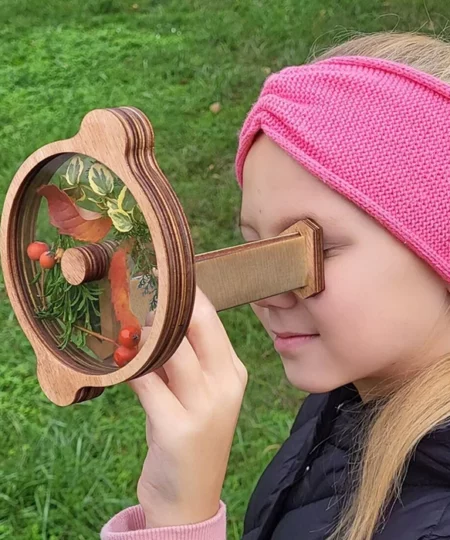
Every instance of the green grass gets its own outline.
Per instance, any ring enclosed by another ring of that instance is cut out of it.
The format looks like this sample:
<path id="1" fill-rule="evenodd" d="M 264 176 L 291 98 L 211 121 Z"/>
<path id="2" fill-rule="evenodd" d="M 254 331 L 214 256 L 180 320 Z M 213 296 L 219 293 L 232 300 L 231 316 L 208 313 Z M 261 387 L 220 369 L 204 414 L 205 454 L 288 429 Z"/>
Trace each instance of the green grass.
<path id="1" fill-rule="evenodd" d="M 156 133 L 156 156 L 187 213 L 197 253 L 240 243 L 236 224 L 241 195 L 234 178 L 233 162 L 237 144 L 236 135 L 266 76 L 265 69 L 278 70 L 286 65 L 302 63 L 313 50 L 342 40 L 353 31 L 418 30 L 439 34 L 447 28 L 448 0 L 315 0 L 228 0 L 138 1 L 136 10 L 131 0 L 46 0 L 0 0 L 0 203 L 15 172 L 27 155 L 46 143 L 74 135 L 83 116 L 91 109 L 133 104 L 148 114 Z M 36 381 L 34 354 L 17 323 L 0 282 L 0 342 L 3 346 L 0 364 L 0 430 L 2 434 L 0 478 L 0 539 L 95 539 L 102 525 L 117 511 L 136 502 L 135 487 L 145 453 L 144 416 L 129 388 L 123 386 L 107 390 L 98 400 L 67 408 L 59 408 L 46 401 Z M 269 339 L 248 305 L 219 314 L 237 351 L 249 369 L 250 380 L 234 442 L 223 497 L 228 506 L 229 539 L 239 539 L 246 504 L 257 479 L 286 436 L 303 394 L 287 385 L 281 365 Z M 217 114 L 210 113 L 209 105 L 219 100 L 223 109 Z"/>

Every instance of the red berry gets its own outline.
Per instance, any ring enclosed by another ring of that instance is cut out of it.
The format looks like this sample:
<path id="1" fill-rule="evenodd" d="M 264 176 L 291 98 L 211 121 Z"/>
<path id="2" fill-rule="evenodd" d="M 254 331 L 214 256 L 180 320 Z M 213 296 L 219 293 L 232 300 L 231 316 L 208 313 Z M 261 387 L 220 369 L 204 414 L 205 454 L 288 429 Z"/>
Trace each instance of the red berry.
<path id="1" fill-rule="evenodd" d="M 114 359 L 116 363 L 119 367 L 122 367 L 128 363 L 137 355 L 138 351 L 138 347 L 132 348 L 128 348 L 124 346 L 119 346 L 114 353 Z"/>
<path id="2" fill-rule="evenodd" d="M 42 268 L 46 269 L 50 269 L 54 267 L 56 263 L 55 256 L 51 251 L 48 251 L 40 255 L 39 261 Z"/>
<path id="3" fill-rule="evenodd" d="M 120 330 L 118 337 L 118 343 L 123 346 L 131 349 L 135 347 L 139 344 L 141 337 L 141 328 L 134 326 L 126 326 Z"/>
<path id="4" fill-rule="evenodd" d="M 43 253 L 47 252 L 49 250 L 49 246 L 44 242 L 36 241 L 32 243 L 27 247 L 27 254 L 30 259 L 34 261 L 38 261 Z"/>

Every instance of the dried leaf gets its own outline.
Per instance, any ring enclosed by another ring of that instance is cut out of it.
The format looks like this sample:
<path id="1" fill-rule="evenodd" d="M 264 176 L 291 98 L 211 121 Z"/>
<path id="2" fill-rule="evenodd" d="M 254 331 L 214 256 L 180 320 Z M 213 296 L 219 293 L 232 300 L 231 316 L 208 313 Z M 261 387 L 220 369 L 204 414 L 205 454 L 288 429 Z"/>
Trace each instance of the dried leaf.
<path id="1" fill-rule="evenodd" d="M 77 206 L 71 198 L 63 191 L 54 185 L 43 185 L 37 191 L 38 194 L 44 196 L 48 202 L 50 220 L 51 224 L 57 228 L 61 234 L 70 236 L 80 241 L 93 242 L 97 242 L 104 238 L 111 228 L 112 223 L 110 218 L 103 216 L 99 213 L 84 209 Z"/>
<path id="2" fill-rule="evenodd" d="M 128 249 L 121 247 L 112 256 L 108 276 L 111 286 L 111 294 L 112 302 L 116 318 L 120 323 L 122 327 L 131 325 L 140 328 L 139 322 L 136 316 L 132 313 L 130 305 L 129 273 L 127 265 L 127 253 Z"/>
<path id="3" fill-rule="evenodd" d="M 220 102 L 214 102 L 216 103 L 212 103 L 209 108 L 212 113 L 216 114 L 221 110 L 221 106 Z"/>

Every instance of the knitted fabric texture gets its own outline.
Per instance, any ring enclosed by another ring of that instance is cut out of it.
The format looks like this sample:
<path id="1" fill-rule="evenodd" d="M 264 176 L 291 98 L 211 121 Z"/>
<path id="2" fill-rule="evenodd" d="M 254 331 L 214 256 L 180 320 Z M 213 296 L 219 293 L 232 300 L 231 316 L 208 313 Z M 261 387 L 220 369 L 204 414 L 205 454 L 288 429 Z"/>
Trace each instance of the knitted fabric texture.
<path id="1" fill-rule="evenodd" d="M 249 112 L 240 132 L 235 166 L 238 184 L 243 187 L 242 175 L 245 158 L 258 131 L 262 131 L 315 176 L 368 213 L 432 267 L 437 273 L 450 283 L 450 85 L 416 69 L 396 62 L 360 56 L 333 57 L 307 65 L 287 67 L 267 78 L 259 96 Z"/>

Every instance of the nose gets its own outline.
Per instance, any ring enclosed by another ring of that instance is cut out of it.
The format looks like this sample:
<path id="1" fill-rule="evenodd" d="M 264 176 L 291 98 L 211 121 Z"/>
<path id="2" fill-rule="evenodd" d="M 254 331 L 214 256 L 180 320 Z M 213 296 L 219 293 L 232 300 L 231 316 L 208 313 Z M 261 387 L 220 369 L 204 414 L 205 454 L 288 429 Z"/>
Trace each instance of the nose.
<path id="1" fill-rule="evenodd" d="M 278 308 L 290 308 L 294 306 L 297 301 L 297 297 L 292 291 L 283 293 L 262 299 L 252 303 L 252 304 L 261 308 L 277 307 Z"/>

